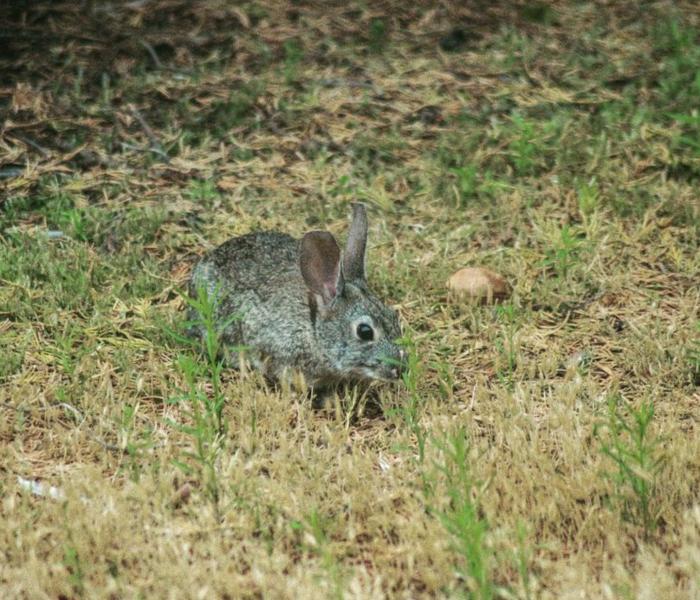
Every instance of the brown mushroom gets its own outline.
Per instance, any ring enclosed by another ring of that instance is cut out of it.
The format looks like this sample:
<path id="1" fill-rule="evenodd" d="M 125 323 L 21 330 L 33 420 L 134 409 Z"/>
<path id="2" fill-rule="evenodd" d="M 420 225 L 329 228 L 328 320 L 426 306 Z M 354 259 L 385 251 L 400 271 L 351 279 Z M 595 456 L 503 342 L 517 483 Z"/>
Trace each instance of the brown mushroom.
<path id="1" fill-rule="evenodd" d="M 490 303 L 502 301 L 509 297 L 511 290 L 509 285 L 503 277 L 487 268 L 477 267 L 467 267 L 459 270 L 452 274 L 446 284 L 452 296 L 476 301 L 482 303 Z"/>

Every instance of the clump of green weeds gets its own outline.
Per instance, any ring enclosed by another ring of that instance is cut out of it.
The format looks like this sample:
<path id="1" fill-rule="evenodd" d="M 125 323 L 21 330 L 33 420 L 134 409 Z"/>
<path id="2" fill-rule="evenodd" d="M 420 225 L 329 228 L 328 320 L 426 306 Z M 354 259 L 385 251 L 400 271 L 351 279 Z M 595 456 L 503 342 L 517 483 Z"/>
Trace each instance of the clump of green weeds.
<path id="1" fill-rule="evenodd" d="M 521 115 L 516 114 L 512 116 L 512 121 L 514 128 L 514 135 L 508 146 L 511 162 L 517 175 L 529 175 L 535 172 L 538 162 L 538 157 L 541 153 L 540 144 L 533 121 L 528 120 Z"/>
<path id="2" fill-rule="evenodd" d="M 700 158 L 700 113 L 696 108 L 687 113 L 672 113 L 669 115 L 679 128 L 679 132 L 673 137 L 673 144 L 674 148 L 680 151 L 688 151 L 693 158 Z M 700 70 L 699 72 L 697 86 L 698 87 L 697 94 L 700 95 Z"/>
<path id="3" fill-rule="evenodd" d="M 615 483 L 615 500 L 621 511 L 622 519 L 643 527 L 646 538 L 652 534 L 658 524 L 657 499 L 658 483 L 665 461 L 661 446 L 662 440 L 653 433 L 654 404 L 650 401 L 646 401 L 636 408 L 623 401 L 618 395 L 609 398 L 607 420 L 595 428 L 594 433 L 599 441 L 601 453 L 613 462 L 614 469 L 603 474 Z"/>
<path id="4" fill-rule="evenodd" d="M 120 447 L 124 448 L 126 461 L 125 459 L 124 467 L 132 481 L 137 482 L 140 480 L 142 469 L 142 457 L 143 451 L 153 447 L 153 431 L 149 426 L 142 429 L 138 427 L 136 418 L 139 408 L 139 404 L 127 404 L 122 407 L 121 415 L 119 419 L 120 441 Z"/>
<path id="5" fill-rule="evenodd" d="M 378 53 L 384 48 L 387 42 L 387 30 L 385 21 L 380 18 L 375 18 L 371 20 L 369 27 L 369 47 L 372 52 Z"/>
<path id="6" fill-rule="evenodd" d="M 591 178 L 590 180 L 583 182 L 579 182 L 576 187 L 579 212 L 586 218 L 590 216 L 599 208 L 600 200 L 600 192 L 599 187 L 595 178 Z"/>
<path id="7" fill-rule="evenodd" d="M 520 580 L 521 591 L 521 597 L 529 600 L 532 596 L 532 589 L 533 585 L 532 578 L 530 571 L 530 566 L 532 558 L 532 551 L 527 542 L 528 531 L 526 525 L 520 521 L 517 530 L 517 546 L 512 555 L 512 559 L 518 572 Z"/>
<path id="8" fill-rule="evenodd" d="M 500 336 L 495 339 L 495 345 L 502 360 L 497 372 L 500 381 L 512 389 L 515 373 L 518 363 L 518 349 L 515 337 L 518 329 L 517 318 L 517 310 L 514 304 L 504 304 L 496 307 L 496 315 L 498 319 L 502 324 L 502 332 Z"/>
<path id="9" fill-rule="evenodd" d="M 553 247 L 546 250 L 545 257 L 541 263 L 543 267 L 552 269 L 556 275 L 561 280 L 566 280 L 572 270 L 581 260 L 581 254 L 584 249 L 585 243 L 582 232 L 577 229 L 566 224 L 561 227 L 559 234 L 559 239 Z"/>
<path id="10" fill-rule="evenodd" d="M 697 97 L 700 92 L 700 72 L 697 68 L 700 64 L 700 49 L 697 29 L 689 25 L 679 16 L 675 15 L 659 21 L 653 32 L 654 44 L 657 55 L 657 61 L 662 66 L 656 83 L 661 100 L 668 106 L 676 108 L 689 109 L 697 105 Z"/>
<path id="11" fill-rule="evenodd" d="M 24 355 L 26 347 L 26 342 L 19 346 L 17 345 L 16 340 L 4 339 L 0 338 L 0 383 L 3 383 L 13 375 L 21 370 L 23 364 L 25 359 Z"/>
<path id="12" fill-rule="evenodd" d="M 405 336 L 403 342 L 407 355 L 407 363 L 402 375 L 403 382 L 407 391 L 407 399 L 401 403 L 399 411 L 404 424 L 416 440 L 418 452 L 418 461 L 422 464 L 424 460 L 427 437 L 426 431 L 421 423 L 421 412 L 424 403 L 418 388 L 422 375 L 422 371 L 416 350 L 415 342 L 409 336 Z"/>
<path id="13" fill-rule="evenodd" d="M 63 564 L 68 573 L 68 580 L 73 590 L 81 597 L 84 592 L 84 583 L 85 575 L 80 556 L 74 545 L 70 544 L 64 544 Z"/>
<path id="14" fill-rule="evenodd" d="M 333 553 L 330 544 L 330 530 L 332 523 L 331 519 L 320 513 L 317 509 L 313 509 L 303 520 L 291 520 L 289 527 L 300 536 L 299 544 L 303 550 L 309 551 L 317 556 L 320 560 L 323 568 L 328 575 L 332 585 L 332 597 L 341 600 L 344 596 L 343 591 L 345 578 L 343 569 Z"/>
<path id="15" fill-rule="evenodd" d="M 434 464 L 438 475 L 443 480 L 447 497 L 449 501 L 445 507 L 434 512 L 452 539 L 454 552 L 460 557 L 456 569 L 464 585 L 467 598 L 486 600 L 496 597 L 497 589 L 493 576 L 495 560 L 494 552 L 488 541 L 490 526 L 480 507 L 481 486 L 474 478 L 470 468 L 470 449 L 466 431 L 462 427 L 455 432 L 432 440 L 440 454 L 440 459 Z"/>
<path id="16" fill-rule="evenodd" d="M 218 514 L 220 487 L 216 470 L 216 464 L 219 453 L 223 446 L 227 429 L 223 416 L 225 397 L 221 388 L 221 377 L 224 367 L 220 330 L 217 315 L 216 290 L 211 296 L 204 287 L 199 287 L 196 298 L 184 297 L 196 316 L 196 321 L 186 323 L 188 327 L 199 328 L 203 333 L 203 359 L 194 354 L 182 354 L 178 357 L 177 365 L 186 382 L 186 387 L 183 393 L 171 399 L 171 403 L 180 405 L 191 422 L 187 425 L 169 420 L 169 425 L 191 437 L 194 443 L 194 449 L 184 454 L 185 461 L 178 460 L 174 463 L 187 475 L 198 474 L 203 483 L 204 487 Z M 177 338 L 191 346 L 199 346 L 199 339 L 194 339 L 172 332 Z M 234 315 L 224 327 L 238 316 Z"/>
<path id="17" fill-rule="evenodd" d="M 464 206 L 465 202 L 476 195 L 478 189 L 477 172 L 477 166 L 472 163 L 450 168 L 450 172 L 454 175 L 460 206 Z"/>
<path id="18" fill-rule="evenodd" d="M 283 47 L 284 52 L 283 69 L 283 73 L 285 81 L 288 85 L 295 82 L 299 79 L 299 67 L 303 60 L 304 56 L 303 48 L 297 40 L 291 39 L 284 42 Z"/>
<path id="19" fill-rule="evenodd" d="M 214 180 L 210 179 L 195 180 L 193 179 L 190 183 L 185 193 L 188 198 L 203 205 L 205 208 L 213 208 L 215 204 L 221 197 Z"/>

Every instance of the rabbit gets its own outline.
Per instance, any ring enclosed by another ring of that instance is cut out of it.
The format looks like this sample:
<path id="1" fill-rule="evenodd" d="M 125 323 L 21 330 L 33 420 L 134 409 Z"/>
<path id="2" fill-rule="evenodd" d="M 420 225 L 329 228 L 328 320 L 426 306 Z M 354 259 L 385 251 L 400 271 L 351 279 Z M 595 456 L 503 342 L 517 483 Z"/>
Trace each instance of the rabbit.
<path id="1" fill-rule="evenodd" d="M 190 295 L 196 298 L 198 289 L 204 289 L 210 298 L 214 297 L 215 319 L 229 366 L 240 369 L 243 352 L 246 363 L 261 371 L 266 378 L 278 382 L 293 373 L 302 373 L 306 384 L 314 390 L 324 390 L 341 384 L 398 380 L 406 366 L 406 352 L 396 343 L 401 334 L 397 312 L 383 304 L 368 288 L 365 271 L 368 224 L 365 205 L 355 202 L 352 209 L 352 219 L 344 254 L 331 232 L 316 230 L 307 232 L 300 240 L 276 231 L 255 232 L 230 239 L 203 257 L 193 270 L 190 280 Z M 195 309 L 191 309 L 190 321 L 202 320 Z M 203 326 L 195 326 L 195 334 L 204 339 Z"/>

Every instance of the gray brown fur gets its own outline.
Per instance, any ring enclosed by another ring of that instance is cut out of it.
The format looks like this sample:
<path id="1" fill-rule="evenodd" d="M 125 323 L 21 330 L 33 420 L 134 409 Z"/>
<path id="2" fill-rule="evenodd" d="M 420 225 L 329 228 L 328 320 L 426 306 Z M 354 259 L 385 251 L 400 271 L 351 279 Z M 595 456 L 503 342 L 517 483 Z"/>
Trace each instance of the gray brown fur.
<path id="1" fill-rule="evenodd" d="M 196 298 L 198 288 L 204 287 L 211 298 L 216 292 L 216 318 L 218 323 L 226 323 L 234 313 L 238 317 L 228 325 L 219 327 L 231 366 L 238 366 L 240 358 L 237 348 L 244 347 L 244 355 L 249 363 L 270 378 L 278 380 L 293 371 L 302 372 L 308 384 L 317 389 L 353 381 L 398 379 L 406 354 L 396 343 L 401 334 L 397 313 L 383 304 L 368 288 L 365 276 L 365 255 L 367 235 L 367 219 L 364 205 L 354 204 L 353 217 L 344 257 L 331 233 L 319 231 L 308 232 L 301 240 L 275 231 L 252 233 L 231 239 L 203 257 L 193 270 L 190 282 L 190 293 Z M 359 324 L 370 324 L 375 338 L 370 341 L 360 339 L 358 333 Z M 202 328 L 195 328 L 198 335 L 203 336 Z"/>

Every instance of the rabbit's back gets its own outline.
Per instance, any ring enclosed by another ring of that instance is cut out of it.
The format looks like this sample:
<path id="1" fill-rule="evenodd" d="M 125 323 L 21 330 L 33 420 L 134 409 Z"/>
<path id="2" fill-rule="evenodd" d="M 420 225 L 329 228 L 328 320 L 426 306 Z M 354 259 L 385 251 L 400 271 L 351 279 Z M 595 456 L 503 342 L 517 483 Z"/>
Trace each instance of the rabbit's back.
<path id="1" fill-rule="evenodd" d="M 210 299 L 216 299 L 218 317 L 224 319 L 242 309 L 249 311 L 258 306 L 278 302 L 292 295 L 302 294 L 304 287 L 298 264 L 298 240 L 286 234 L 271 231 L 248 234 L 230 239 L 203 257 L 194 269 L 190 284 L 192 294 L 196 297 L 198 288 L 204 288 Z"/>
<path id="2" fill-rule="evenodd" d="M 197 297 L 199 288 L 204 288 L 209 298 L 215 301 L 217 325 L 224 328 L 219 330 L 225 344 L 247 346 L 249 357 L 255 366 L 260 366 L 266 356 L 275 358 L 268 368 L 286 364 L 285 358 L 289 355 L 305 354 L 296 346 L 309 344 L 310 331 L 306 301 L 306 290 L 299 266 L 299 240 L 282 233 L 269 231 L 252 233 L 230 239 L 203 257 L 195 267 L 190 282 L 192 296 Z M 195 327 L 195 332 L 202 337 L 205 333 L 201 325 Z M 196 321 L 196 311 L 191 311 L 191 317 Z"/>
<path id="3" fill-rule="evenodd" d="M 298 274 L 298 251 L 299 241 L 289 235 L 272 231 L 267 231 L 248 234 L 230 239 L 215 249 L 198 264 L 192 279 L 195 284 L 202 283 L 209 285 L 213 274 L 222 288 L 237 288 L 241 290 L 255 290 L 268 285 L 271 279 Z"/>

